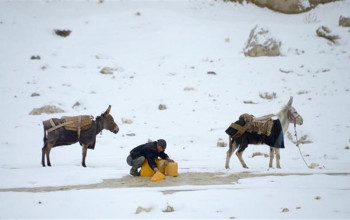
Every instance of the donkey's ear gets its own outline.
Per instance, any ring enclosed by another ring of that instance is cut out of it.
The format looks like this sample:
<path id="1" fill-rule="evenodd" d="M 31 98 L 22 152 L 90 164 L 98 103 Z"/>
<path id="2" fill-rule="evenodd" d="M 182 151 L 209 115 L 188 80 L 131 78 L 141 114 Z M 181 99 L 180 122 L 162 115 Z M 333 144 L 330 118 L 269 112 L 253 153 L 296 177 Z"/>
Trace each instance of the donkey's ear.
<path id="1" fill-rule="evenodd" d="M 292 106 L 293 100 L 293 96 L 291 96 L 289 102 L 288 100 L 288 104 L 286 105 L 291 106 Z"/>
<path id="2" fill-rule="evenodd" d="M 109 105 L 109 106 L 105 112 L 104 114 L 107 115 L 109 114 L 111 109 L 111 105 Z"/>

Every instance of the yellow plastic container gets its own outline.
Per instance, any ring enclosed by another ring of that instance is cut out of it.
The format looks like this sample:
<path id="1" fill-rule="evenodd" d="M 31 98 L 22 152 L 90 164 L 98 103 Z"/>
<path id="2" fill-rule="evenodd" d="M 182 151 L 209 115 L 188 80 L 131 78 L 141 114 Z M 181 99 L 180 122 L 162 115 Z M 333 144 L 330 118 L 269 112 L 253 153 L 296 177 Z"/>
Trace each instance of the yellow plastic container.
<path id="1" fill-rule="evenodd" d="M 146 159 L 141 167 L 140 174 L 140 176 L 145 177 L 152 177 L 155 173 L 151 167 L 150 167 L 147 159 Z M 168 161 L 163 159 L 158 159 L 157 158 L 156 163 L 158 169 L 161 173 L 165 173 L 165 170 L 168 163 Z"/>
<path id="2" fill-rule="evenodd" d="M 178 164 L 175 162 L 169 162 L 167 166 L 165 168 L 165 175 L 174 177 L 178 176 Z"/>
<path id="3" fill-rule="evenodd" d="M 147 160 L 148 159 L 146 159 L 141 167 L 140 174 L 140 176 L 145 177 L 149 177 L 153 176 L 155 172 L 153 170 L 149 165 L 149 164 Z"/>
<path id="4" fill-rule="evenodd" d="M 158 171 L 152 176 L 151 181 L 153 182 L 157 182 L 161 181 L 165 179 L 165 175 L 159 171 Z"/>

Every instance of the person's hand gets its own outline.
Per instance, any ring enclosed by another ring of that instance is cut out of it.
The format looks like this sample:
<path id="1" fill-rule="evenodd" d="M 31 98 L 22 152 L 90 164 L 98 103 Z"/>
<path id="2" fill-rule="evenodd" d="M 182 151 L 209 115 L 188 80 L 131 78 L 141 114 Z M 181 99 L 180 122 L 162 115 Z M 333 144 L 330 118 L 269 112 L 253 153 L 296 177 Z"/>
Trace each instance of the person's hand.
<path id="1" fill-rule="evenodd" d="M 153 169 L 155 173 L 156 172 L 158 171 L 158 168 L 155 168 Z"/>

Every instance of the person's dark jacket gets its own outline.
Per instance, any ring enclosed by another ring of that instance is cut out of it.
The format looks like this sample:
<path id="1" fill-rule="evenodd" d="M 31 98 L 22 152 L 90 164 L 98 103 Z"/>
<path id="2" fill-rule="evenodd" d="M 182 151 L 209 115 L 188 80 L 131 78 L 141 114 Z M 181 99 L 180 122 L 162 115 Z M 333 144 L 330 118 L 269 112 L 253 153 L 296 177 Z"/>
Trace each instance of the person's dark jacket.
<path id="1" fill-rule="evenodd" d="M 158 157 L 162 158 L 163 159 L 167 159 L 169 158 L 167 154 L 163 151 L 159 153 L 158 154 L 157 147 L 157 142 L 151 142 L 135 147 L 132 151 L 131 149 L 130 155 L 132 159 L 135 159 L 141 156 L 143 156 L 147 159 L 150 166 L 153 169 L 157 167 L 155 161 Z"/>

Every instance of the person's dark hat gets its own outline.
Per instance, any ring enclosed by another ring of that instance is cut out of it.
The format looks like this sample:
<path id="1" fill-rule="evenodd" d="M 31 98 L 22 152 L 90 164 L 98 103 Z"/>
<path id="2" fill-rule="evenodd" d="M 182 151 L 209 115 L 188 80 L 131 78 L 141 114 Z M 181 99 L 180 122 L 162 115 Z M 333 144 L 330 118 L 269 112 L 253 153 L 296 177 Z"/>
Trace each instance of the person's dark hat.
<path id="1" fill-rule="evenodd" d="M 166 148 L 166 141 L 162 139 L 158 139 L 160 140 L 157 140 L 157 144 L 161 146 L 163 149 L 164 151 Z"/>

